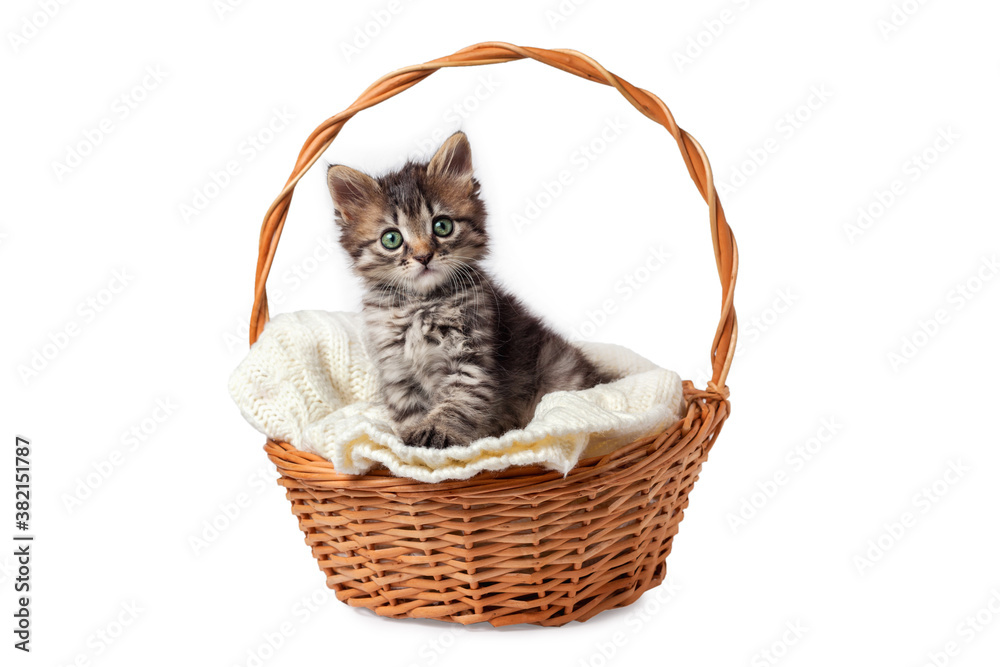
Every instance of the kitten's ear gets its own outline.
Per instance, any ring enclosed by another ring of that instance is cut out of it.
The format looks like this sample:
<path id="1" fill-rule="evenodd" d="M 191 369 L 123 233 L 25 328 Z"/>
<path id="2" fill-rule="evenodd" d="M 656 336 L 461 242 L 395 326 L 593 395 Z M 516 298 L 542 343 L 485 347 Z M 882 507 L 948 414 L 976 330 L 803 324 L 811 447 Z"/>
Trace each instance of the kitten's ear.
<path id="1" fill-rule="evenodd" d="M 346 221 L 354 221 L 361 210 L 381 196 L 381 190 L 377 182 L 369 176 L 357 170 L 341 165 L 331 165 L 328 170 L 328 185 L 336 209 Z"/>
<path id="2" fill-rule="evenodd" d="M 449 137 L 433 156 L 428 166 L 428 174 L 433 175 L 439 174 L 460 180 L 467 180 L 471 182 L 473 173 L 471 154 L 471 148 L 467 136 L 460 130 Z"/>

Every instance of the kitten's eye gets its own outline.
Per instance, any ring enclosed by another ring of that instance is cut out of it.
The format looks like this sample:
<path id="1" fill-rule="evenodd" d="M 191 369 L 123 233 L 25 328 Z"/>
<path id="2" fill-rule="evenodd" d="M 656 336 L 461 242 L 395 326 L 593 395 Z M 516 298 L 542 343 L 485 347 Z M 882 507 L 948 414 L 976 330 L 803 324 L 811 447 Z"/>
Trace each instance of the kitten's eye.
<path id="1" fill-rule="evenodd" d="M 451 234 L 454 228 L 454 223 L 449 217 L 440 217 L 434 221 L 432 227 L 435 234 L 441 237 L 445 237 Z"/>
<path id="2" fill-rule="evenodd" d="M 402 243 L 402 237 L 399 231 L 393 230 L 384 232 L 381 238 L 381 243 L 386 249 L 393 250 L 399 248 Z"/>

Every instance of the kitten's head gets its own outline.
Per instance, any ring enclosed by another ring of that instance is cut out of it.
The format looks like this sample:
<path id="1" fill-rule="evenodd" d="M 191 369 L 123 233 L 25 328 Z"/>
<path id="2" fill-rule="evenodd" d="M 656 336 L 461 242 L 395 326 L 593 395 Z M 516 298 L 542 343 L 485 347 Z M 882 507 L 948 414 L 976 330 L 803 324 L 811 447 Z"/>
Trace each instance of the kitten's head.
<path id="1" fill-rule="evenodd" d="M 476 274 L 476 264 L 487 254 L 486 212 L 479 195 L 479 184 L 473 177 L 470 145 L 464 133 L 458 132 L 448 138 L 428 163 L 409 162 L 400 169 L 376 178 L 342 165 L 331 165 L 328 171 L 328 183 L 334 202 L 337 221 L 341 229 L 340 242 L 353 259 L 354 270 L 369 286 L 386 285 L 422 294 L 456 288 Z"/>

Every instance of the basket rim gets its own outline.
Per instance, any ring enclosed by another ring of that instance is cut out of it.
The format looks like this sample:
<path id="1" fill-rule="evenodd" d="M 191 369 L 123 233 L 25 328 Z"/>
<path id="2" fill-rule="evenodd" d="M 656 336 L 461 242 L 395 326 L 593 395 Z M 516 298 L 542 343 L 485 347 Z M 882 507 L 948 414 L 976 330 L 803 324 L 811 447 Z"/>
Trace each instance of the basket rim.
<path id="1" fill-rule="evenodd" d="M 496 493 L 506 496 L 542 492 L 578 482 L 591 477 L 600 477 L 607 483 L 617 475 L 627 474 L 632 475 L 644 467 L 669 465 L 687 458 L 695 448 L 703 444 L 720 415 L 724 421 L 729 415 L 728 395 L 696 389 L 690 381 L 684 381 L 684 395 L 687 407 L 685 416 L 658 432 L 646 435 L 604 454 L 580 459 L 567 474 L 537 465 L 512 466 L 498 471 L 484 471 L 465 479 L 448 479 L 437 482 L 423 482 L 407 477 L 394 475 L 386 468 L 379 466 L 363 474 L 338 473 L 332 462 L 315 453 L 300 450 L 286 442 L 268 439 L 263 448 L 282 476 L 293 479 L 305 486 L 319 490 L 341 490 L 364 491 L 382 494 L 417 494 L 422 496 L 452 493 L 489 495 Z"/>

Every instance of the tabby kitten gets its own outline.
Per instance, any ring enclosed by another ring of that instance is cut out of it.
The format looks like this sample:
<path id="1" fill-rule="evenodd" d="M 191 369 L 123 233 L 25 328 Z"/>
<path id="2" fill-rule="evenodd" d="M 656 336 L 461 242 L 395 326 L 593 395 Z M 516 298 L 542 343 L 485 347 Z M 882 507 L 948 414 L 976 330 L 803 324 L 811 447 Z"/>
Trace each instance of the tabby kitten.
<path id="1" fill-rule="evenodd" d="M 400 438 L 410 446 L 441 448 L 467 444 L 480 437 L 496 436 L 529 423 L 543 394 L 559 390 L 580 390 L 611 380 L 586 359 L 583 353 L 529 312 L 519 300 L 500 287 L 479 265 L 488 252 L 485 207 L 479 196 L 480 185 L 473 175 L 470 143 L 463 132 L 450 136 L 428 163 L 409 162 L 397 170 L 375 178 L 342 165 L 329 166 L 328 182 L 341 232 L 340 242 L 353 259 L 353 269 L 364 283 L 363 315 L 365 342 L 378 373 L 386 403 Z"/>

